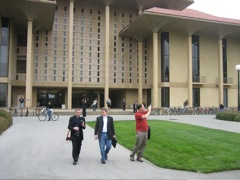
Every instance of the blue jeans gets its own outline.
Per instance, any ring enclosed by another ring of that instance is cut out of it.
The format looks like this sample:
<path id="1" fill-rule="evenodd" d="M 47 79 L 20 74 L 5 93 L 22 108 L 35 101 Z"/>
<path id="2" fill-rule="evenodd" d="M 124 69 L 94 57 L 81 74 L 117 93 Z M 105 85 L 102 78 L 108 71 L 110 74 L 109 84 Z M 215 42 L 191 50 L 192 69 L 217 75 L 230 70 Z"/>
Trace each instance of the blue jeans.
<path id="1" fill-rule="evenodd" d="M 99 144 L 101 155 L 101 159 L 103 160 L 107 160 L 107 155 L 109 152 L 111 148 L 112 140 L 109 140 L 107 136 L 107 133 L 102 132 L 101 136 L 99 140 Z"/>
<path id="2" fill-rule="evenodd" d="M 49 117 L 50 120 L 52 117 L 52 109 L 49 109 L 48 108 L 47 113 Z"/>

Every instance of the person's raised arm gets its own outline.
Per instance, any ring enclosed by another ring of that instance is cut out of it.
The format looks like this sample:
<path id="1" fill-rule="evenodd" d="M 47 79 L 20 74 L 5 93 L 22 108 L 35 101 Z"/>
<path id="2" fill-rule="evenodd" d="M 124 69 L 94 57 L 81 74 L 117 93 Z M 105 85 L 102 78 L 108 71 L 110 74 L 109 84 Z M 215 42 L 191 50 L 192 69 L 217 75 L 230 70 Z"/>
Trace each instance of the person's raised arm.
<path id="1" fill-rule="evenodd" d="M 150 115 L 151 111 L 151 103 L 148 107 L 148 112 L 142 116 L 142 118 L 146 118 Z"/>

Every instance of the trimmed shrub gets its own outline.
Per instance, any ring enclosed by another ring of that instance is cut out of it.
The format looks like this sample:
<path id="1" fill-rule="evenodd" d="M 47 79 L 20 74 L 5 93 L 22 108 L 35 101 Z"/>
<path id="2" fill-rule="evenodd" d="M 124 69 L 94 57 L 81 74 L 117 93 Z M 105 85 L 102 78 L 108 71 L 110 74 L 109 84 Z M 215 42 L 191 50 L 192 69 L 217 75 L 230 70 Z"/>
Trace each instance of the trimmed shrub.
<path id="1" fill-rule="evenodd" d="M 9 128 L 12 124 L 12 117 L 9 112 L 6 111 L 2 109 L 0 109 L 0 134 Z"/>
<path id="2" fill-rule="evenodd" d="M 216 113 L 216 119 L 230 121 L 235 121 L 240 122 L 240 112 L 236 111 L 225 111 L 221 112 L 220 111 L 217 115 Z"/>
<path id="3" fill-rule="evenodd" d="M 239 115 L 235 116 L 235 117 L 234 121 L 239 122 L 240 122 L 240 115 Z"/>

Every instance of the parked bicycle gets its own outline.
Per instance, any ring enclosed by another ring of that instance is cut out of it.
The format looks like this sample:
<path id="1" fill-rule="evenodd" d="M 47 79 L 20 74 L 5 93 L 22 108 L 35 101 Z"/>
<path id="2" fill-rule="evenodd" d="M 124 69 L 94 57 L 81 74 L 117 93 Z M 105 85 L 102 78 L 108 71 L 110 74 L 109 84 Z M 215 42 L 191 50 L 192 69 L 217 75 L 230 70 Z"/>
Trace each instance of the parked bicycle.
<path id="1" fill-rule="evenodd" d="M 51 114 L 51 116 L 49 116 L 48 111 L 46 107 L 43 107 L 40 113 L 39 115 L 38 113 L 38 119 L 41 121 L 45 121 L 45 120 L 50 118 L 54 121 L 57 121 L 59 119 L 59 115 L 56 113 L 52 111 Z"/>
<path id="2" fill-rule="evenodd" d="M 12 113 L 12 117 L 16 117 L 18 113 L 18 107 L 16 105 L 13 109 Z"/>

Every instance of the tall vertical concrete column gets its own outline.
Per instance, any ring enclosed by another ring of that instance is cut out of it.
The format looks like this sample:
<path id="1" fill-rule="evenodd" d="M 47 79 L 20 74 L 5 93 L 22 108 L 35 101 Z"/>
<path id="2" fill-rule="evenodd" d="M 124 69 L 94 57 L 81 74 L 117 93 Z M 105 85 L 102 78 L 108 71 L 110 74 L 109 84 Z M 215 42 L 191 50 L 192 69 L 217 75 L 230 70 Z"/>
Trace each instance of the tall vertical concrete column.
<path id="1" fill-rule="evenodd" d="M 68 96 L 67 100 L 68 98 L 68 102 L 67 106 L 69 110 L 70 109 L 72 108 L 72 51 L 73 35 L 73 20 L 74 4 L 74 0 L 70 0 L 69 18 L 69 39 L 68 56 Z"/>
<path id="2" fill-rule="evenodd" d="M 105 35 L 106 33 L 105 40 L 105 77 L 104 94 L 104 106 L 107 107 L 106 103 L 105 103 L 109 97 L 109 47 L 110 41 L 109 43 L 110 39 L 109 37 L 110 35 L 110 6 L 108 5 L 106 5 L 105 10 L 106 27 L 106 31 Z"/>
<path id="3" fill-rule="evenodd" d="M 193 92 L 192 87 L 193 89 L 192 84 L 192 36 L 188 36 L 187 40 L 188 44 L 188 98 L 189 106 L 192 107 L 193 105 L 192 94 Z"/>
<path id="4" fill-rule="evenodd" d="M 218 59 L 219 57 L 218 74 L 218 80 L 219 84 L 218 82 L 219 99 L 219 104 L 223 104 L 223 54 L 222 43 L 222 39 L 219 39 L 218 43 L 219 49 L 219 55 Z"/>
<path id="5" fill-rule="evenodd" d="M 138 42 L 138 55 L 139 59 L 138 60 L 139 66 L 139 70 L 138 74 L 139 74 L 138 80 L 139 78 L 138 87 L 138 101 L 139 103 L 143 102 L 143 60 L 142 55 L 143 57 L 142 48 L 142 44 L 143 44 L 142 42 Z"/>
<path id="6" fill-rule="evenodd" d="M 27 57 L 26 74 L 26 87 L 25 102 L 25 106 L 28 107 L 32 107 L 32 75 L 33 77 L 32 70 L 32 34 L 33 24 L 32 20 L 28 20 L 28 24 L 27 39 Z"/>
<path id="7" fill-rule="evenodd" d="M 158 58 L 159 60 L 158 55 L 158 32 L 154 32 L 153 35 L 153 82 L 152 97 L 151 96 L 152 100 L 152 107 L 157 107 L 159 106 L 158 101 L 159 101 L 158 96 L 158 68 L 159 70 L 158 65 Z"/>

